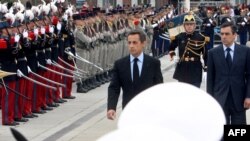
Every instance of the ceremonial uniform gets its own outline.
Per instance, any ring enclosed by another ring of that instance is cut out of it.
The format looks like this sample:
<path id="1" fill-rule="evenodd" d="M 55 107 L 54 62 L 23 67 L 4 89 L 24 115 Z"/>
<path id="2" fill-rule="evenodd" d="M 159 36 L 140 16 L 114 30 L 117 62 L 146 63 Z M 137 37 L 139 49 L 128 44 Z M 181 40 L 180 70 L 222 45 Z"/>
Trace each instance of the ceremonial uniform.
<path id="1" fill-rule="evenodd" d="M 208 44 L 206 46 L 207 50 L 208 50 L 214 47 L 214 29 L 216 25 L 216 21 L 215 20 L 212 16 L 212 10 L 208 10 L 207 12 L 207 16 L 203 21 L 202 25 L 204 30 L 204 35 L 210 38 L 210 40 Z"/>
<path id="2" fill-rule="evenodd" d="M 249 23 L 248 22 L 248 18 L 247 20 L 246 14 L 244 9 L 242 9 L 241 12 L 241 16 L 237 18 L 236 23 L 236 24 L 238 28 L 238 32 L 237 32 L 240 38 L 240 44 L 242 45 L 246 45 L 247 41 L 247 37 L 248 27 L 247 27 Z"/>
<path id="3" fill-rule="evenodd" d="M 200 86 L 202 79 L 202 64 L 200 60 L 202 54 L 206 67 L 206 58 L 207 50 L 205 47 L 206 43 L 209 41 L 209 37 L 207 37 L 197 32 L 189 33 L 183 32 L 174 37 L 170 37 L 172 42 L 171 42 L 169 55 L 170 54 L 171 56 L 176 55 L 174 51 L 176 47 L 178 47 L 179 59 L 178 63 L 177 63 L 173 78 L 177 79 L 178 81 L 188 83 L 198 87 L 200 87 Z M 187 23 L 191 23 L 195 24 L 195 20 L 193 16 L 194 15 L 186 15 L 184 18 L 184 24 Z"/>
<path id="4" fill-rule="evenodd" d="M 16 47 L 16 43 L 14 42 L 14 38 L 9 35 L 8 37 L 1 36 L 1 43 L 0 56 L 1 70 L 9 72 L 17 72 L 17 63 L 16 59 L 15 59 L 18 52 L 18 48 Z M 2 99 L 1 103 L 2 111 L 2 124 L 5 125 L 15 125 L 19 124 L 15 122 L 14 119 L 14 110 L 15 96 L 16 94 L 8 89 L 6 89 L 3 87 L 1 87 Z M 13 76 L 8 76 L 3 78 L 5 85 L 13 90 L 15 90 L 16 86 L 16 79 L 17 79 L 16 75 L 11 75 Z M 3 24 L 7 25 L 7 23 L 0 23 Z"/>

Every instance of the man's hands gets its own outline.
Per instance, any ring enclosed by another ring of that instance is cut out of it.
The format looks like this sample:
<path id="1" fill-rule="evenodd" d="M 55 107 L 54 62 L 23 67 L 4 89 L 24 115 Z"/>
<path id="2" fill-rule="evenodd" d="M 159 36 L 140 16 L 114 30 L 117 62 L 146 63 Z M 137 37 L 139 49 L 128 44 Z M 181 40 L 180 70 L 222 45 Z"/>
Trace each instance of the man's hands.
<path id="1" fill-rule="evenodd" d="M 174 51 L 171 51 L 169 52 L 170 60 L 171 61 L 175 60 L 174 59 L 175 54 L 176 55 Z"/>
<path id="2" fill-rule="evenodd" d="M 249 109 L 250 107 L 250 98 L 245 98 L 244 104 L 244 108 Z"/>
<path id="3" fill-rule="evenodd" d="M 107 118 L 110 120 L 114 120 L 116 117 L 116 111 L 112 109 L 111 109 L 107 111 Z"/>

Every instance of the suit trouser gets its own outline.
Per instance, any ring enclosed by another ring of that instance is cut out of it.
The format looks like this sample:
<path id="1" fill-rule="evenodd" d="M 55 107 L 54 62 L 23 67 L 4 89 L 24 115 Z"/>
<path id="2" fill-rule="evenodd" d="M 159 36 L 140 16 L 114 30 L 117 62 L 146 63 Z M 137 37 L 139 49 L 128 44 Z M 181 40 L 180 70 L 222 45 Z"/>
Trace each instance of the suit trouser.
<path id="1" fill-rule="evenodd" d="M 24 98 L 19 95 L 15 95 L 15 108 L 14 117 L 17 119 L 21 119 L 22 117 L 24 106 Z M 15 90 L 21 94 L 25 95 L 26 87 L 26 80 L 24 78 L 20 78 L 16 83 L 16 88 Z"/>
<path id="2" fill-rule="evenodd" d="M 231 88 L 230 88 L 227 98 L 225 105 L 223 109 L 226 118 L 227 124 L 237 125 L 238 124 L 246 124 L 246 112 L 245 110 L 241 111 L 237 111 L 235 107 L 235 106 L 232 95 Z"/>
<path id="3" fill-rule="evenodd" d="M 240 38 L 240 44 L 242 45 L 246 45 L 247 41 L 247 31 L 243 31 L 245 32 L 242 32 L 239 34 Z"/>
<path id="4" fill-rule="evenodd" d="M 1 104 L 2 106 L 2 124 L 9 124 L 13 122 L 14 120 L 14 107 L 15 97 L 15 93 L 14 93 L 11 91 L 7 89 L 7 94 L 5 88 L 3 87 L 1 88 L 2 98 Z M 5 83 L 6 85 L 7 86 L 12 89 L 15 90 L 16 85 L 16 81 L 13 81 Z"/>

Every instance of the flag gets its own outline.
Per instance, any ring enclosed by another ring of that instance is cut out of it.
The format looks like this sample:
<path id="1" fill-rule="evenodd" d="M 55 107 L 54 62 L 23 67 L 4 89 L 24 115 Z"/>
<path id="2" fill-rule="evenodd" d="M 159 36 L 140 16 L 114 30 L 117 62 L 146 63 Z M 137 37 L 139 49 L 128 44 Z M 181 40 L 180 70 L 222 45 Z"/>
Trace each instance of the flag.
<path id="1" fill-rule="evenodd" d="M 185 15 L 187 15 L 187 13 L 183 14 L 179 16 L 173 18 L 166 21 L 166 25 L 170 36 L 175 36 L 182 32 L 186 32 L 185 31 L 183 24 L 183 20 Z"/>

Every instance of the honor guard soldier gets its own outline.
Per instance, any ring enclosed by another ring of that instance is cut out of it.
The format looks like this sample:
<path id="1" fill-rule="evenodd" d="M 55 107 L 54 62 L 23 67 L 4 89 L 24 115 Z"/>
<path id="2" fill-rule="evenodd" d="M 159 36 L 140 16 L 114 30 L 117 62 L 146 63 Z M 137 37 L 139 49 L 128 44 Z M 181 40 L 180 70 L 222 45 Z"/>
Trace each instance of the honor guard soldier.
<path id="1" fill-rule="evenodd" d="M 207 17 L 203 20 L 203 24 L 202 24 L 204 31 L 204 35 L 209 37 L 210 39 L 209 43 L 206 46 L 207 50 L 211 49 L 212 47 L 213 49 L 214 41 L 214 29 L 216 25 L 216 22 L 214 18 L 213 17 L 213 12 L 211 8 L 209 6 L 207 9 Z"/>
<path id="2" fill-rule="evenodd" d="M 0 58 L 1 70 L 9 72 L 17 72 L 17 63 L 16 59 L 15 59 L 19 49 L 17 46 L 17 41 L 15 41 L 15 39 L 10 33 L 8 28 L 12 25 L 6 22 L 1 22 L 0 25 L 1 34 L 0 37 Z M 4 88 L 5 87 L 1 87 L 2 101 L 1 100 L 2 114 L 2 124 L 5 125 L 14 126 L 20 124 L 16 122 L 14 120 L 14 112 L 15 98 L 15 94 L 14 92 Z M 13 90 L 15 90 L 16 86 L 16 79 L 17 79 L 16 75 L 12 75 L 10 76 L 4 77 L 4 79 L 3 80 L 6 86 Z"/>
<path id="3" fill-rule="evenodd" d="M 222 11 L 221 9 L 222 13 L 221 17 L 222 15 L 220 24 L 221 25 L 226 22 L 233 22 L 231 17 L 230 16 L 230 11 L 229 7 L 222 7 Z"/>
<path id="4" fill-rule="evenodd" d="M 198 32 L 195 32 L 196 24 L 195 19 L 192 13 L 190 13 L 184 17 L 184 24 L 185 32 L 179 33 L 178 35 L 170 37 L 171 41 L 169 55 L 170 53 L 171 60 L 173 60 L 173 56 L 175 55 L 175 48 L 178 47 L 179 57 L 180 58 L 175 70 L 173 78 L 177 79 L 179 82 L 183 82 L 191 84 L 199 88 L 202 80 L 202 64 L 200 60 L 202 54 L 205 63 L 206 65 L 206 54 L 207 52 L 205 46 L 208 41 L 209 43 L 209 37 L 207 37 Z"/>
<path id="5" fill-rule="evenodd" d="M 247 41 L 247 35 L 248 29 L 247 27 L 249 23 L 248 22 L 248 18 L 246 16 L 246 12 L 247 12 L 245 8 L 242 8 L 240 12 L 240 17 L 237 18 L 236 23 L 236 24 L 238 28 L 238 34 L 240 38 L 240 44 L 242 45 L 246 45 Z"/>

